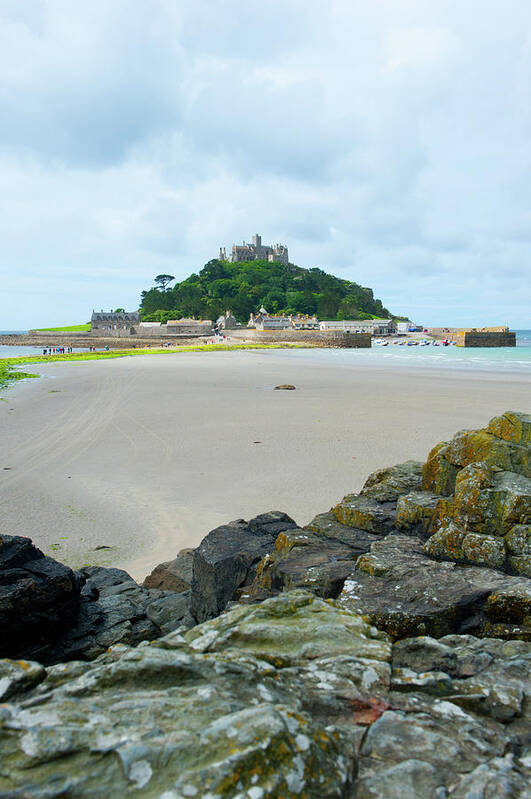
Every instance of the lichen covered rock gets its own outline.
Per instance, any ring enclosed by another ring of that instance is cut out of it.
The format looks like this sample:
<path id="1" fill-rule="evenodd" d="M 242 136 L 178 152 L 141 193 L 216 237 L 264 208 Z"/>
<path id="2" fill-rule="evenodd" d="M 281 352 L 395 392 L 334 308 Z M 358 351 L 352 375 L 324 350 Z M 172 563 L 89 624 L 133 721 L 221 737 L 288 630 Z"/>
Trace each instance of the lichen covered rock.
<path id="1" fill-rule="evenodd" d="M 265 556 L 258 565 L 254 582 L 246 593 L 242 595 L 242 599 L 258 600 L 281 591 L 297 588 L 305 588 L 324 598 L 337 597 L 346 578 L 353 568 L 358 555 L 368 551 L 372 543 L 380 538 L 377 535 L 343 525 L 336 520 L 332 513 L 318 515 L 304 530 L 297 528 L 280 533 L 276 540 L 274 550 Z"/>
<path id="2" fill-rule="evenodd" d="M 448 446 L 448 442 L 442 442 L 430 451 L 426 462 L 423 467 L 423 472 L 422 489 L 442 496 L 448 496 L 452 495 L 455 489 L 455 480 L 459 469 L 446 459 L 445 454 Z"/>
<path id="3" fill-rule="evenodd" d="M 362 615 L 374 625 L 388 633 L 393 640 L 419 635 L 443 636 L 453 632 L 469 631 L 478 634 L 497 635 L 491 623 L 491 614 L 487 613 L 487 602 L 493 592 L 511 591 L 520 597 L 522 578 L 510 577 L 492 569 L 473 566 L 461 566 L 448 562 L 438 562 L 426 554 L 419 539 L 394 534 L 386 537 L 371 546 L 370 551 L 358 558 L 355 568 L 347 578 L 337 599 L 338 604 Z M 521 623 L 505 630 L 500 637 L 531 637 L 531 625 L 522 618 Z"/>
<path id="4" fill-rule="evenodd" d="M 512 442 L 519 445 L 531 446 L 531 415 L 512 411 L 508 411 L 500 416 L 495 417 L 488 423 L 487 432 L 500 439 Z"/>
<path id="5" fill-rule="evenodd" d="M 414 532 L 418 534 L 422 537 L 429 535 L 437 511 L 441 505 L 441 496 L 430 492 L 414 491 L 402 496 L 398 499 L 395 523 L 396 527 L 402 531 L 407 532 Z"/>
<path id="6" fill-rule="evenodd" d="M 183 634 L 176 632 L 136 648 L 118 644 L 92 663 L 72 663 L 40 671 L 32 684 L 21 685 L 0 708 L 0 795 L 14 799 L 92 799 L 137 796 L 141 799 L 183 799 L 188 796 L 222 799 L 313 799 L 355 797 L 390 799 L 401 797 L 465 799 L 491 779 L 500 797 L 523 797 L 529 770 L 525 756 L 525 735 L 528 727 L 530 644 L 452 635 L 438 642 L 426 637 L 392 644 L 363 619 L 332 601 L 323 601 L 306 592 L 293 591 L 252 606 L 240 606 Z"/>
<path id="7" fill-rule="evenodd" d="M 516 444 L 511 441 L 507 441 L 489 433 L 485 430 L 458 432 L 444 449 L 444 456 L 447 461 L 458 468 L 462 468 L 472 463 L 485 462 L 488 466 L 518 473 L 531 478 L 531 466 L 529 454 L 529 445 Z"/>
<path id="8" fill-rule="evenodd" d="M 446 498 L 436 504 L 427 530 L 431 535 L 425 546 L 425 551 L 432 556 L 504 570 L 510 574 L 531 575 L 531 556 L 525 531 L 531 523 L 531 481 L 530 477 L 531 449 L 529 429 L 530 417 L 513 411 L 491 420 L 486 430 L 460 432 L 448 443 L 444 442 L 432 450 L 424 467 L 423 489 L 428 503 L 428 491 L 446 494 Z M 447 466 L 455 470 L 450 481 Z M 397 525 L 403 524 L 401 517 Z"/>
<path id="9" fill-rule="evenodd" d="M 395 527 L 396 501 L 387 501 L 381 502 L 365 495 L 350 494 L 344 497 L 342 501 L 335 506 L 332 511 L 337 521 L 345 525 L 380 535 L 386 535 Z"/>
<path id="10" fill-rule="evenodd" d="M 422 473 L 423 463 L 411 460 L 373 472 L 367 479 L 362 489 L 361 494 L 382 502 L 395 501 L 401 496 L 420 489 L 422 484 Z"/>
<path id="11" fill-rule="evenodd" d="M 342 797 L 354 778 L 358 749 L 367 723 L 382 714 L 374 695 L 385 697 L 389 684 L 391 647 L 384 637 L 356 616 L 308 595 L 294 593 L 270 600 L 255 608 L 239 608 L 182 636 L 173 633 L 155 644 L 132 649 L 120 644 L 83 670 L 47 684 L 20 703 L 5 705 L 0 716 L 0 743 L 3 755 L 0 776 L 0 794 L 14 797 L 122 797 L 130 794 L 141 797 L 280 797 Z"/>

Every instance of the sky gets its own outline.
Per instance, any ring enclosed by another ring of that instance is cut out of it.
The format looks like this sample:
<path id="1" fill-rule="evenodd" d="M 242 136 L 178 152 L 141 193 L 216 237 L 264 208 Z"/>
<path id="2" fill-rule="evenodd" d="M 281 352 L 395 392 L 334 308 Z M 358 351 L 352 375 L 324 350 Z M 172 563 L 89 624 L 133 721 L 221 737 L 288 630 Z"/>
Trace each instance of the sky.
<path id="1" fill-rule="evenodd" d="M 428 325 L 505 325 L 531 328 L 531 4 L 524 0 L 251 0 L 26 0 L 0 0 L 0 330 L 86 322 L 94 309 L 122 307 L 133 311 L 159 272 L 185 278 L 226 247 L 260 233 L 265 243 L 285 242 L 292 263 L 327 271 L 370 287 L 391 311 Z"/>

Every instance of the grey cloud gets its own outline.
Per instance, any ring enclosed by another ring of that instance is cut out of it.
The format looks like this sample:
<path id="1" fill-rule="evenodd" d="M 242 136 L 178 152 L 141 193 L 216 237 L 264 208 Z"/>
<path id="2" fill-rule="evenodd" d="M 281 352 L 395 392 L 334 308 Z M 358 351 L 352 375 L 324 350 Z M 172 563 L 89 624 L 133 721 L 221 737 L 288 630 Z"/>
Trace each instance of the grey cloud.
<path id="1" fill-rule="evenodd" d="M 270 0 L 153 0 L 148 4 L 103 0 L 80 5 L 69 0 L 4 0 L 0 10 L 0 188 L 2 198 L 0 271 L 10 302 L 0 305 L 0 328 L 61 321 L 67 306 L 74 320 L 84 320 L 92 305 L 135 305 L 154 274 L 165 270 L 183 278 L 216 254 L 219 246 L 261 231 L 266 239 L 285 240 L 296 263 L 323 268 L 370 286 L 389 308 L 427 321 L 494 323 L 500 319 L 529 324 L 531 258 L 529 246 L 531 104 L 529 86 L 531 11 L 527 0 L 511 0 L 503 14 L 495 0 L 444 0 L 429 5 L 421 0 L 384 0 L 371 4 L 334 0 Z"/>

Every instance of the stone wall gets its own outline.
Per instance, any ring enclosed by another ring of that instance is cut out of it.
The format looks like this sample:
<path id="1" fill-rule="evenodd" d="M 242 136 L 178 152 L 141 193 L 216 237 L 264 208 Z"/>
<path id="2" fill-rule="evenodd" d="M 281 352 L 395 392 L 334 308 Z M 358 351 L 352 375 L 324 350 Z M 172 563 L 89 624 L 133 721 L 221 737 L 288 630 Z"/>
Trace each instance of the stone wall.
<path id="1" fill-rule="evenodd" d="M 500 326 L 481 329 L 467 328 L 426 328 L 429 335 L 440 340 L 444 340 L 455 341 L 459 346 L 470 347 L 497 347 L 508 346 L 512 347 L 516 346 L 516 335 L 514 331 L 510 331 L 505 327 Z"/>
<path id="2" fill-rule="evenodd" d="M 456 341 L 459 346 L 470 347 L 516 347 L 516 334 L 512 331 L 499 332 L 489 331 L 470 331 L 457 336 Z"/>
<path id="3" fill-rule="evenodd" d="M 0 336 L 0 344 L 43 347 L 53 347 L 68 346 L 86 348 L 93 346 L 100 349 L 108 345 L 111 349 L 130 348 L 140 348 L 147 345 L 153 347 L 171 343 L 176 345 L 199 344 L 210 338 L 204 334 L 173 334 L 149 333 L 145 335 L 99 336 L 94 333 L 51 332 L 30 334 Z M 337 331 L 300 331 L 294 330 L 272 331 L 259 331 L 252 329 L 227 330 L 231 343 L 295 343 L 313 347 L 354 348 L 371 348 L 371 334 L 359 334 Z"/>
<path id="4" fill-rule="evenodd" d="M 308 346 L 322 347 L 371 348 L 371 335 L 367 333 L 355 333 L 339 331 L 294 330 L 262 331 L 253 329 L 230 330 L 230 337 L 258 343 L 302 343 Z"/>
<path id="5" fill-rule="evenodd" d="M 141 348 L 145 346 L 154 347 L 161 346 L 171 343 L 175 345 L 202 344 L 205 340 L 205 336 L 201 335 L 135 336 L 100 336 L 90 333 L 52 332 L 48 333 L 11 335 L 0 336 L 0 344 L 13 346 L 58 347 L 88 348 L 92 346 L 101 349 L 107 346 L 113 349 L 124 349 Z"/>

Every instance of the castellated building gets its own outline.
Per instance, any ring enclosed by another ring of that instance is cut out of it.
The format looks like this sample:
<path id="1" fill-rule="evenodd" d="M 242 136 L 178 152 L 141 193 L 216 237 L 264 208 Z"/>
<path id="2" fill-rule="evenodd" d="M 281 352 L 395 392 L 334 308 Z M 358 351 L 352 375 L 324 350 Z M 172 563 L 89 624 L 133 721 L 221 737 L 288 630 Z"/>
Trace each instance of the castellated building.
<path id="1" fill-rule="evenodd" d="M 219 259 L 232 262 L 242 262 L 262 259 L 271 262 L 279 262 L 288 265 L 288 249 L 285 245 L 276 243 L 274 246 L 263 245 L 262 240 L 260 235 L 256 234 L 252 236 L 252 243 L 243 242 L 242 245 L 233 244 L 231 254 L 227 257 L 225 248 L 220 248 Z"/>

